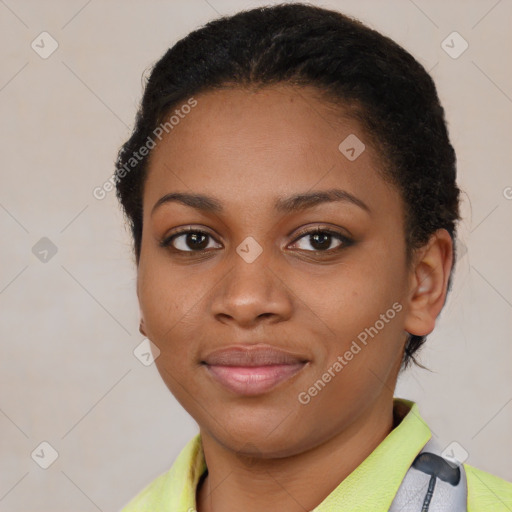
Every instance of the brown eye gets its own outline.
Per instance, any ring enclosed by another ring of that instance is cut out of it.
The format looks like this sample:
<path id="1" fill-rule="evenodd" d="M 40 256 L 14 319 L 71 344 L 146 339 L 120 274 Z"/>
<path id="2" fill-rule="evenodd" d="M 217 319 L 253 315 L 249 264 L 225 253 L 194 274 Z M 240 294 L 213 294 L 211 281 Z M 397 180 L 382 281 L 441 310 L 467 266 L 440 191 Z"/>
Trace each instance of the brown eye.
<path id="1" fill-rule="evenodd" d="M 186 252 L 190 253 L 195 252 L 200 252 L 212 248 L 209 241 L 214 239 L 212 237 L 209 233 L 203 231 L 186 229 L 188 230 L 183 230 L 170 236 L 165 238 L 159 245 L 163 247 L 169 247 L 178 252 Z"/>
<path id="2" fill-rule="evenodd" d="M 317 229 L 308 231 L 303 234 L 292 244 L 301 250 L 312 252 L 334 252 L 340 249 L 348 246 L 352 244 L 352 240 L 338 232 L 328 229 L 315 228 Z M 303 242 L 303 246 L 298 246 L 298 244 Z"/>

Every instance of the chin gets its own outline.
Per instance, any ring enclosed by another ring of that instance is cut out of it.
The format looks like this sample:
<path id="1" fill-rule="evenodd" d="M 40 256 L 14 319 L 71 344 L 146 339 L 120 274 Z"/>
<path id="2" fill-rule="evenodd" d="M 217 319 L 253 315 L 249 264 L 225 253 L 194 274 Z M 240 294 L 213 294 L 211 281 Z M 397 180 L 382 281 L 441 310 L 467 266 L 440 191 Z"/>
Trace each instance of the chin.
<path id="1" fill-rule="evenodd" d="M 202 432 L 206 431 L 211 436 L 220 444 L 232 451 L 248 457 L 275 458 L 289 456 L 303 451 L 305 440 L 308 436 L 304 434 L 298 429 L 296 424 L 291 424 L 290 420 L 294 416 L 285 414 L 277 416 L 273 413 L 265 414 L 258 414 L 254 411 L 247 416 L 242 411 L 230 420 L 228 415 L 223 416 L 222 426 L 209 419 L 208 424 L 201 428 Z"/>

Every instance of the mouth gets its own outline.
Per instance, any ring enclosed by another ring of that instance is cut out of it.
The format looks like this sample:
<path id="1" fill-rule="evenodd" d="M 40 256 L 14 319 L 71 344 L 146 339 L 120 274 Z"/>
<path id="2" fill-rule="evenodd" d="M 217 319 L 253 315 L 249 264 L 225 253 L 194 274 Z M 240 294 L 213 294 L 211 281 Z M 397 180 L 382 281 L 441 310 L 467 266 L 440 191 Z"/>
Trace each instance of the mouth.
<path id="1" fill-rule="evenodd" d="M 303 369 L 310 362 L 303 357 L 279 350 L 267 345 L 259 345 L 250 347 L 234 347 L 214 352 L 201 362 L 210 376 L 217 382 L 227 389 L 236 394 L 246 396 L 256 396 L 269 391 L 281 383 L 290 379 Z"/>

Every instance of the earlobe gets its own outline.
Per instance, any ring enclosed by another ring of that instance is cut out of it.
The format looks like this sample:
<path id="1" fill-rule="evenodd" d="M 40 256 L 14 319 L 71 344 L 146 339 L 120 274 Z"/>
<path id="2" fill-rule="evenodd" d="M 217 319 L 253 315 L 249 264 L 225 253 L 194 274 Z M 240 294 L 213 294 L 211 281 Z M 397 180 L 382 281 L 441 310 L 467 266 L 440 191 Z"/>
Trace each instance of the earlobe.
<path id="1" fill-rule="evenodd" d="M 148 337 L 146 331 L 144 317 L 142 310 L 139 303 L 140 322 L 139 325 L 139 332 L 146 337 Z"/>
<path id="2" fill-rule="evenodd" d="M 139 326 L 139 332 L 146 337 L 147 337 L 147 335 L 145 331 L 144 321 L 143 318 L 141 318 Z"/>
<path id="3" fill-rule="evenodd" d="M 434 233 L 427 244 L 417 252 L 417 258 L 411 276 L 411 282 L 407 313 L 405 319 L 405 331 L 418 336 L 424 336 L 430 334 L 434 328 L 436 320 L 444 305 L 446 297 L 449 277 L 452 266 L 452 247 L 453 243 L 450 234 L 443 228 Z"/>
<path id="4" fill-rule="evenodd" d="M 146 331 L 145 330 L 144 319 L 142 311 L 140 307 L 140 302 L 139 283 L 139 275 L 137 275 L 136 292 L 138 301 L 139 301 L 140 321 L 139 328 L 139 332 L 146 337 L 147 337 Z"/>

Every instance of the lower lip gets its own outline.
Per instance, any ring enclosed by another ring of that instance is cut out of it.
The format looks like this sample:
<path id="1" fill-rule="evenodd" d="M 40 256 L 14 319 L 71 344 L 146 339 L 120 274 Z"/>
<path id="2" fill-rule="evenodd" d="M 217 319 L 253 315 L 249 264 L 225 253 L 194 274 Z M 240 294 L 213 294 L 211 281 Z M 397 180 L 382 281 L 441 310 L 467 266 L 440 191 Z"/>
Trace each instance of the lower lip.
<path id="1" fill-rule="evenodd" d="M 264 393 L 272 389 L 280 383 L 289 379 L 299 372 L 307 363 L 298 363 L 296 364 L 285 364 L 254 367 L 214 366 L 206 365 L 207 370 L 215 379 L 231 391 L 240 395 L 252 396 Z"/>

